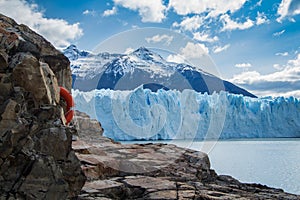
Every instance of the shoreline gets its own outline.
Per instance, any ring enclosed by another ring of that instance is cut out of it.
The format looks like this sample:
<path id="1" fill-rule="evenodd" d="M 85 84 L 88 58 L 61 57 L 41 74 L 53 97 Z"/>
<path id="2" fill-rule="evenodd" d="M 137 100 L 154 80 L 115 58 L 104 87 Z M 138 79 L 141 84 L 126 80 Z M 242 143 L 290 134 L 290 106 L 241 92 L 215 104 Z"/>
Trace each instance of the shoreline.
<path id="1" fill-rule="evenodd" d="M 243 141 L 300 141 L 300 137 L 278 137 L 276 138 L 239 138 L 221 139 L 209 139 L 201 140 L 197 139 L 193 140 L 189 139 L 185 140 L 186 139 L 177 139 L 169 140 L 171 139 L 165 140 L 116 140 L 114 141 L 122 143 L 126 144 L 127 142 L 129 143 L 138 142 L 136 143 L 145 142 L 156 142 L 165 141 L 169 142 L 174 141 L 182 141 L 201 142 L 224 142 Z"/>
<path id="2" fill-rule="evenodd" d="M 300 149 L 297 147 L 300 141 L 299 138 L 266 138 L 261 139 L 247 139 L 231 140 L 209 141 L 186 141 L 182 140 L 166 141 L 130 141 L 120 142 L 123 144 L 136 144 L 159 143 L 174 144 L 183 147 L 199 151 L 205 150 L 204 146 L 211 146 L 212 148 L 208 151 L 203 151 L 208 153 L 213 169 L 219 174 L 226 174 L 232 176 L 245 183 L 259 183 L 281 188 L 288 192 L 300 195 L 300 184 L 296 181 L 300 178 L 298 175 L 300 171 L 297 167 L 297 165 L 300 161 L 297 157 L 297 153 Z M 288 151 L 289 160 L 284 158 Z M 277 176 L 272 176 L 272 174 L 277 174 Z M 239 165 L 233 164 L 235 163 L 239 163 Z M 278 166 L 275 168 L 272 166 Z"/>
<path id="3" fill-rule="evenodd" d="M 211 164 L 206 153 L 179 147 L 172 144 L 122 144 L 102 136 L 97 136 L 97 138 L 83 138 L 73 141 L 73 148 L 82 164 L 82 169 L 87 177 L 87 181 L 79 198 L 83 200 L 91 198 L 98 199 L 104 198 L 113 199 L 131 198 L 136 199 L 140 198 L 153 199 L 185 199 L 202 198 L 209 199 L 258 198 L 265 199 L 269 198 L 282 199 L 299 199 L 300 196 L 284 192 L 282 189 L 272 188 L 265 185 L 253 183 L 243 183 L 227 175 L 219 175 L 211 168 Z"/>

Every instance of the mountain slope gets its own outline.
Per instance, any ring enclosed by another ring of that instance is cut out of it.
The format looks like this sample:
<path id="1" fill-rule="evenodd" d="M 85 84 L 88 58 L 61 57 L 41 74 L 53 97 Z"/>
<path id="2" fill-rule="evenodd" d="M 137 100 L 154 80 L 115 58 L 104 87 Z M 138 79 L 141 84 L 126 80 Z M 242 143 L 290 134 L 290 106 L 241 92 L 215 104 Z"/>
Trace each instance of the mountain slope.
<path id="1" fill-rule="evenodd" d="M 64 54 L 70 59 L 73 76 L 73 88 L 86 91 L 105 88 L 117 90 L 131 90 L 143 85 L 143 87 L 156 91 L 161 88 L 167 89 L 176 89 L 181 91 L 185 89 L 192 89 L 198 92 L 211 94 L 214 92 L 227 91 L 231 93 L 245 95 L 243 96 L 256 97 L 254 95 L 244 89 L 237 86 L 227 81 L 225 81 L 213 75 L 200 70 L 190 65 L 168 62 L 159 55 L 144 47 L 142 47 L 129 54 L 118 54 L 102 53 L 95 55 L 91 53 L 79 50 L 73 45 L 72 45 L 64 50 Z"/>

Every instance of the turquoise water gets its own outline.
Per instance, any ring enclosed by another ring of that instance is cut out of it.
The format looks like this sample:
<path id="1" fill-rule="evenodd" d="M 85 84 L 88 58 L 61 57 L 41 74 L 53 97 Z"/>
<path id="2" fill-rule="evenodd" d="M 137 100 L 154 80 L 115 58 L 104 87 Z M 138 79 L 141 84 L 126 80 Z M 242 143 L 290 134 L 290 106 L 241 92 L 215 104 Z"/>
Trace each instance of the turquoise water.
<path id="1" fill-rule="evenodd" d="M 190 148 L 196 150 L 201 150 L 209 154 L 209 156 L 211 163 L 211 167 L 219 174 L 226 174 L 234 177 L 242 182 L 253 183 L 260 183 L 277 188 L 281 188 L 288 192 L 296 194 L 300 194 L 300 138 L 293 139 L 262 139 L 240 140 L 212 141 L 186 141 L 180 140 L 174 141 L 159 141 L 165 143 L 173 143 L 179 146 Z M 123 142 L 126 143 L 150 143 L 146 141 Z"/>

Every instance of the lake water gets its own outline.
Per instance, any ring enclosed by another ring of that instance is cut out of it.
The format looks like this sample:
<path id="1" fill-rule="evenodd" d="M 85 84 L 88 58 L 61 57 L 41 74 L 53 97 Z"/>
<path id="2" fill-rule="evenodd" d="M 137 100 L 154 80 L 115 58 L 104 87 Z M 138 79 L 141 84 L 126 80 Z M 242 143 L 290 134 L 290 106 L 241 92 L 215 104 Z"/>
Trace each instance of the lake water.
<path id="1" fill-rule="evenodd" d="M 180 140 L 174 141 L 159 141 L 165 143 L 172 143 L 182 147 L 186 147 L 196 150 L 201 150 L 208 153 L 211 163 L 211 167 L 219 174 L 230 175 L 242 182 L 253 183 L 259 183 L 277 188 L 281 188 L 288 192 L 296 194 L 300 194 L 300 138 L 293 139 L 261 139 L 239 140 L 213 141 L 184 141 Z M 127 143 L 150 143 L 146 141 L 135 142 L 124 142 Z"/>

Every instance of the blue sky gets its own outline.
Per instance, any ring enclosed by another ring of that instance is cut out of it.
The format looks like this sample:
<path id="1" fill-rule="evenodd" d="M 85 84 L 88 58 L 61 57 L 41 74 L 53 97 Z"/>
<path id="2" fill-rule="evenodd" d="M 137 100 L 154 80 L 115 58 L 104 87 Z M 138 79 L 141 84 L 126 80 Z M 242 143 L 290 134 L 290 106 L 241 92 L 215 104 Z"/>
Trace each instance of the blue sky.
<path id="1" fill-rule="evenodd" d="M 217 68 L 218 75 L 243 87 L 260 96 L 273 95 L 293 96 L 300 97 L 300 0 L 294 0 L 189 0 L 60 0 L 53 0 L 49 1 L 41 0 L 0 0 L 0 12 L 14 18 L 17 22 L 26 24 L 42 35 L 57 47 L 64 47 L 70 44 L 76 44 L 80 49 L 92 51 L 109 38 L 125 31 L 149 27 L 156 28 L 152 35 L 142 35 L 144 43 L 140 44 L 133 34 L 130 41 L 133 45 L 126 48 L 134 48 L 139 45 L 150 46 L 155 43 L 157 48 L 162 47 L 178 54 L 168 58 L 179 62 L 181 57 L 187 60 L 193 59 L 192 55 L 199 51 L 208 53 Z M 178 33 L 191 38 L 184 43 L 175 38 Z M 157 28 L 166 29 L 160 33 Z M 173 43 L 178 46 L 172 47 Z M 200 58 L 202 53 L 198 53 Z"/>

